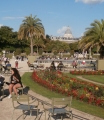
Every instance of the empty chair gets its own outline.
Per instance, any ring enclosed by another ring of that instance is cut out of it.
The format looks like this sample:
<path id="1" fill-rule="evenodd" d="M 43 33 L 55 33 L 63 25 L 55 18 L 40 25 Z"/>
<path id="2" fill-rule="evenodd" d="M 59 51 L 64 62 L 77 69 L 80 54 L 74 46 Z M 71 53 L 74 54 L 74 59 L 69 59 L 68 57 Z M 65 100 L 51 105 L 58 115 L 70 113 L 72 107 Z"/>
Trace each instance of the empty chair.
<path id="1" fill-rule="evenodd" d="M 66 97 L 64 98 L 52 98 L 52 102 L 51 103 L 52 107 L 48 109 L 44 108 L 45 110 L 45 120 L 46 120 L 46 114 L 47 110 L 49 113 L 49 117 L 51 120 L 51 117 L 56 117 L 54 118 L 61 117 L 61 120 L 63 120 L 63 119 L 65 116 L 71 119 L 73 119 L 72 110 L 71 112 L 71 107 L 72 97 Z"/>
<path id="2" fill-rule="evenodd" d="M 30 97 L 28 95 L 25 95 L 25 94 L 19 95 L 19 96 L 15 95 L 14 94 L 12 95 L 12 103 L 13 103 L 13 108 L 15 109 L 13 110 L 12 119 L 13 120 L 14 110 L 18 109 L 18 110 L 22 110 L 23 113 L 23 119 L 24 119 L 24 113 L 25 113 L 25 111 L 30 111 L 30 115 L 31 115 L 33 110 L 36 110 L 37 111 L 37 115 L 36 116 L 38 115 L 38 105 L 39 105 L 39 102 L 36 99 L 35 100 L 32 100 L 32 99 L 30 100 Z M 35 104 L 33 105 L 34 102 L 37 102 L 36 105 Z M 32 101 L 30 102 L 30 101 Z M 18 103 L 18 104 L 17 104 Z M 34 109 L 35 108 L 35 109 Z"/>

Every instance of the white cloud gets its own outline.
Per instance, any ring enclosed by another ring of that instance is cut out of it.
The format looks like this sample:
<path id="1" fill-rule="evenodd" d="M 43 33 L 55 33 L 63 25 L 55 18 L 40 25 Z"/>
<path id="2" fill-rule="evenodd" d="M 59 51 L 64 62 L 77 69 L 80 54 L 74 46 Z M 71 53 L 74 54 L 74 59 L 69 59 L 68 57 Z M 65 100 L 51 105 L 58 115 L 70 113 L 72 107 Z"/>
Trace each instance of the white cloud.
<path id="1" fill-rule="evenodd" d="M 67 26 L 63 26 L 63 27 L 57 30 L 57 33 L 61 35 L 63 35 L 67 29 L 69 27 Z"/>
<path id="2" fill-rule="evenodd" d="M 19 19 L 23 19 L 25 17 L 3 17 L 3 20 L 8 20 Z"/>
<path id="3" fill-rule="evenodd" d="M 82 2 L 86 4 L 94 4 L 104 2 L 104 0 L 75 0 L 75 2 Z"/>
<path id="4" fill-rule="evenodd" d="M 2 26 L 4 25 L 2 24 L 0 24 L 0 29 L 1 27 Z"/>

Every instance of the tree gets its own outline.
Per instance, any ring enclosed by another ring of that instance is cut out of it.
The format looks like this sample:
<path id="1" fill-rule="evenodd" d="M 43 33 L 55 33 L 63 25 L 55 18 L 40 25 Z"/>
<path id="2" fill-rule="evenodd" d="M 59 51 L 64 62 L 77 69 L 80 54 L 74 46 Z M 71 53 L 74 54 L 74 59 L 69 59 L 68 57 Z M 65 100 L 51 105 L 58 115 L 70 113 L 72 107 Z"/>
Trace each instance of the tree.
<path id="1" fill-rule="evenodd" d="M 84 34 L 84 35 L 79 43 L 79 47 L 82 49 L 90 49 L 94 47 L 95 45 L 97 49 L 97 52 L 100 50 L 103 45 L 104 47 L 104 20 L 101 20 L 101 22 L 97 20 L 95 20 L 92 24 L 91 22 L 91 27 L 86 29 L 86 30 Z"/>
<path id="2" fill-rule="evenodd" d="M 39 49 L 38 51 L 39 47 L 40 47 L 44 48 L 45 46 L 43 41 L 42 38 L 37 38 L 33 39 L 33 46 L 36 46 L 37 48 L 37 55 L 38 53 Z"/>
<path id="3" fill-rule="evenodd" d="M 34 38 L 39 38 L 41 36 L 45 37 L 45 31 L 40 19 L 35 16 L 33 18 L 31 14 L 30 16 L 25 17 L 25 19 L 24 19 L 22 24 L 20 26 L 18 33 L 18 38 L 22 40 L 24 38 L 28 40 L 30 40 L 31 54 L 32 56 L 33 54 L 33 38 L 36 37 Z"/>

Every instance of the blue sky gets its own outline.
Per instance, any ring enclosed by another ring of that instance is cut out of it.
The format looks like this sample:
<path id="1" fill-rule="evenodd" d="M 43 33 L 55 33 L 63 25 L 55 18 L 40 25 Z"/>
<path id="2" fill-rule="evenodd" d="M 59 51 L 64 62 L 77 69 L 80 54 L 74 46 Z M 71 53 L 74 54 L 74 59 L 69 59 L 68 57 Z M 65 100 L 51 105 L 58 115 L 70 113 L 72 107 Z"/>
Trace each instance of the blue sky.
<path id="1" fill-rule="evenodd" d="M 18 31 L 20 26 L 21 25 L 23 20 L 25 17 L 26 16 L 30 16 L 31 13 L 33 17 L 34 16 L 37 15 L 37 19 L 38 17 L 41 21 L 45 29 L 45 34 L 56 36 L 63 36 L 64 33 L 67 27 L 68 26 L 69 26 L 71 30 L 74 37 L 80 37 L 84 33 L 86 28 L 90 27 L 90 24 L 95 21 L 93 20 L 97 20 L 101 21 L 101 19 L 104 19 L 104 0 L 0 0 L 0 26 L 2 26 L 2 25 L 11 27 L 14 31 Z"/>

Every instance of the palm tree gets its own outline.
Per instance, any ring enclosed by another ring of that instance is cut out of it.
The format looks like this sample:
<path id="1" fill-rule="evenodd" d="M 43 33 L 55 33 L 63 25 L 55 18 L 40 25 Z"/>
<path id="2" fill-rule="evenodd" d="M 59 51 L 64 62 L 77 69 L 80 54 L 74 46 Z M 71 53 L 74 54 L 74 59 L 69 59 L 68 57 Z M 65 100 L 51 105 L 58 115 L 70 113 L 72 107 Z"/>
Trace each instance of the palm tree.
<path id="1" fill-rule="evenodd" d="M 45 31 L 40 19 L 35 16 L 33 18 L 31 14 L 30 16 L 25 17 L 25 19 L 24 19 L 22 24 L 20 26 L 18 33 L 18 39 L 25 39 L 30 40 L 31 54 L 32 56 L 33 54 L 33 38 L 35 37 L 39 38 L 41 36 L 45 37 Z"/>
<path id="2" fill-rule="evenodd" d="M 38 51 L 39 47 L 40 47 L 44 48 L 45 46 L 43 41 L 42 38 L 37 38 L 33 39 L 33 46 L 36 46 L 37 48 L 37 53 L 38 55 Z"/>
<path id="3" fill-rule="evenodd" d="M 85 31 L 84 35 L 79 43 L 79 48 L 84 49 L 90 49 L 94 47 L 95 45 L 97 49 L 97 53 L 99 51 L 102 46 L 104 46 L 104 20 L 101 20 L 101 22 L 97 20 L 95 20 L 92 24 L 91 22 L 91 27 L 86 29 L 86 33 Z"/>

